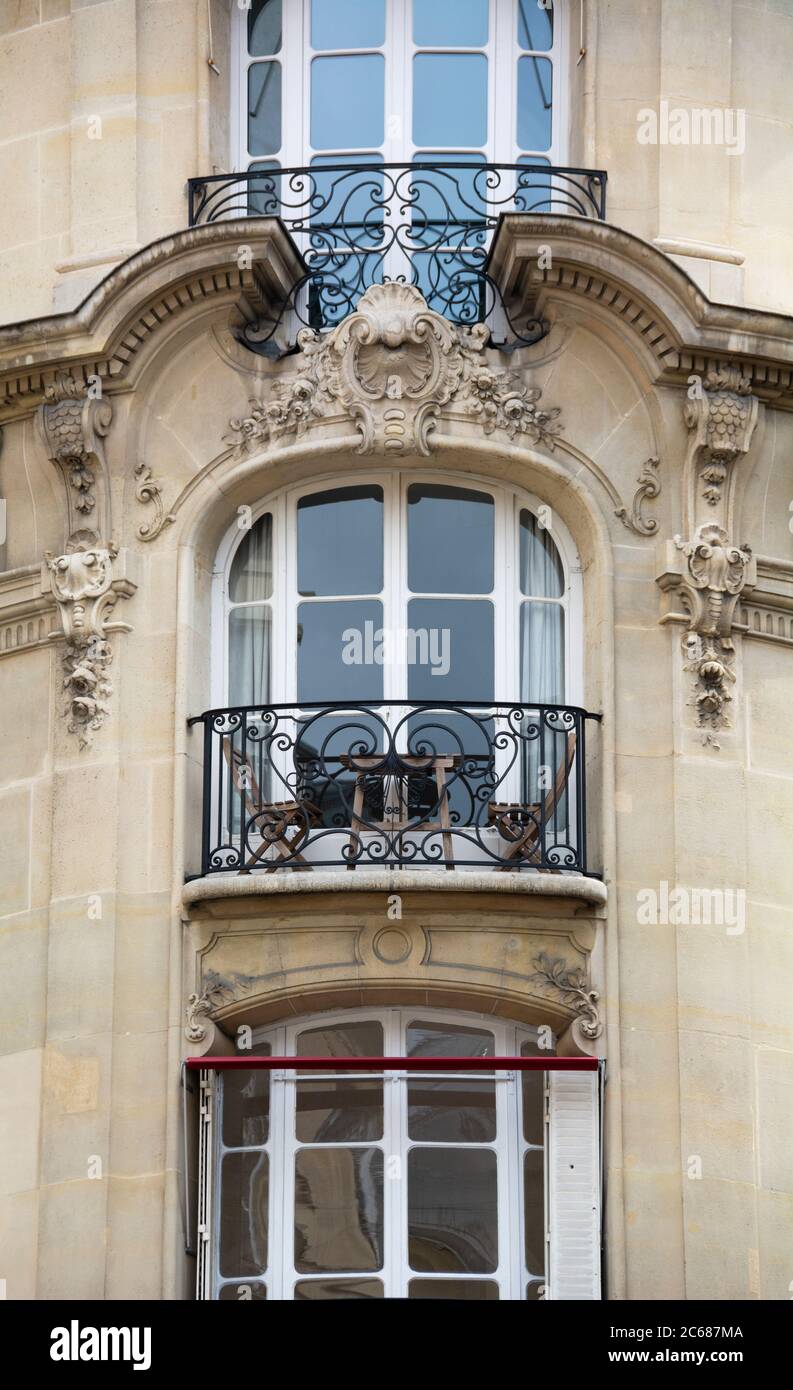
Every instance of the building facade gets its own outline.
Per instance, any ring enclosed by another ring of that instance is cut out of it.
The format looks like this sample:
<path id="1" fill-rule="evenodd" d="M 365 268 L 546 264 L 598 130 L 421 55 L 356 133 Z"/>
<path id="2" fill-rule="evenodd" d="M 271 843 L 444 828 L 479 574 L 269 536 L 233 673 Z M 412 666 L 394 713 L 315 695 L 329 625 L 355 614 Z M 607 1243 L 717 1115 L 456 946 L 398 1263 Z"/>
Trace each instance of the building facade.
<path id="1" fill-rule="evenodd" d="M 0 557 L 2 952 L 0 1238 L 10 1299 L 788 1299 L 791 1281 L 793 1057 L 793 756 L 787 724 L 793 685 L 793 240 L 789 0 L 465 0 L 366 0 L 11 0 L 0 8 L 1 489 L 6 527 Z"/>

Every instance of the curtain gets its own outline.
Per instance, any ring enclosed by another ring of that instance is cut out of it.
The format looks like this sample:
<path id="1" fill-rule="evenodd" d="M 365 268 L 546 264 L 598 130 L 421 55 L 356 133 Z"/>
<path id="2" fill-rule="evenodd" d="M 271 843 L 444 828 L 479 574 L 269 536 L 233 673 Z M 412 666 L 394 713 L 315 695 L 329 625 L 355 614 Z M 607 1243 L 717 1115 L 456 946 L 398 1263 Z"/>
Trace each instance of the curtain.
<path id="1" fill-rule="evenodd" d="M 231 706 L 264 704 L 270 699 L 271 643 L 271 619 L 269 605 L 260 604 L 251 607 L 232 609 L 229 616 L 229 702 Z"/>

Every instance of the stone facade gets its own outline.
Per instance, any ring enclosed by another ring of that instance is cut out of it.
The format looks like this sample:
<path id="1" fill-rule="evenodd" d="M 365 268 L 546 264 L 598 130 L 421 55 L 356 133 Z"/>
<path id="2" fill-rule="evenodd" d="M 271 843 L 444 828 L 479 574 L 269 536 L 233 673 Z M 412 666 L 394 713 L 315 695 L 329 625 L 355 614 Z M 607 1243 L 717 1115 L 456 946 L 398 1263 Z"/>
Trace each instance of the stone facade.
<path id="1" fill-rule="evenodd" d="M 418 293 L 398 284 L 376 288 L 330 336 L 302 335 L 298 352 L 273 363 L 240 345 L 238 327 L 276 304 L 300 273 L 296 249 L 275 220 L 229 221 L 184 232 L 183 180 L 226 160 L 227 5 L 212 0 L 218 78 L 206 65 L 205 8 L 146 0 L 20 0 L 2 16 L 4 207 L 0 235 L 7 327 L 0 329 L 0 474 L 9 523 L 0 576 L 0 836 L 5 852 L 0 947 L 6 1001 L 0 1036 L 0 1228 L 10 1298 L 192 1298 L 196 1271 L 184 1251 L 181 1059 L 228 1046 L 235 1026 L 364 1003 L 415 1002 L 553 1025 L 569 1053 L 596 1052 L 608 1062 L 606 1123 L 608 1296 L 618 1299 L 788 1299 L 793 1167 L 789 1140 L 793 1081 L 793 761 L 787 724 L 793 683 L 793 261 L 781 171 L 793 117 L 783 59 L 793 26 L 787 3 L 618 3 L 586 6 L 585 55 L 570 84 L 581 111 L 579 161 L 610 171 L 610 224 L 522 213 L 501 221 L 490 268 L 508 306 L 545 317 L 547 337 L 508 356 L 430 311 Z M 367 470 L 397 453 L 400 466 L 504 480 L 536 494 L 564 520 L 582 559 L 585 708 L 604 714 L 591 762 L 594 846 L 604 879 L 460 873 L 192 878 L 200 869 L 201 744 L 186 720 L 211 706 L 211 582 L 218 546 L 238 511 L 293 481 Z M 667 90 L 749 109 L 749 152 L 737 187 L 724 151 L 638 145 L 634 109 L 656 104 Z M 648 921 L 640 895 L 663 886 L 745 893 L 745 923 Z M 541 977 L 540 956 L 583 984 L 578 996 Z M 82 125 L 101 114 L 105 136 L 90 149 Z M 390 924 L 385 905 L 398 891 L 403 917 Z M 409 364 L 395 385 L 390 351 Z M 43 74 L 39 105 L 23 98 Z"/>

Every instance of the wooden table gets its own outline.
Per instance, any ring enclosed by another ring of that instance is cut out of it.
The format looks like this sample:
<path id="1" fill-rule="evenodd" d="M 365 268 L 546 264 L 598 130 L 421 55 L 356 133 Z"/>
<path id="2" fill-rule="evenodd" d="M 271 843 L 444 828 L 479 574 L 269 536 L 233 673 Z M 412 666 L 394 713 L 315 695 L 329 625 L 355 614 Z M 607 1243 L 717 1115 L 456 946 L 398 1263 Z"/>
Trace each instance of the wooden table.
<path id="1" fill-rule="evenodd" d="M 339 758 L 340 764 L 357 773 L 351 820 L 349 869 L 354 870 L 358 865 L 351 859 L 362 832 L 369 830 L 382 831 L 389 834 L 408 829 L 412 831 L 437 830 L 441 832 L 446 869 L 454 869 L 452 838 L 446 777 L 461 761 L 460 755 L 382 755 L 357 757 L 345 754 Z M 424 773 L 428 780 L 435 780 L 439 820 L 411 823 L 402 784 L 414 773 Z M 397 799 L 391 815 L 384 821 L 373 824 L 363 821 L 363 812 L 367 777 L 381 777 L 384 784 L 384 804 L 387 796 L 387 783 L 393 781 L 397 788 Z"/>

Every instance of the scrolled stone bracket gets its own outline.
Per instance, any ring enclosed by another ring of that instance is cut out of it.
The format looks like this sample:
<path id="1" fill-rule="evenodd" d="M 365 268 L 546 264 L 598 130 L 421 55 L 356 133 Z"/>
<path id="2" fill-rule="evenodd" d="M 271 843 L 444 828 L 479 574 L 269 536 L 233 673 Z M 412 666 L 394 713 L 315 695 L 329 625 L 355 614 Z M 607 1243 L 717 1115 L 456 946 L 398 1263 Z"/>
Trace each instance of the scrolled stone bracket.
<path id="1" fill-rule="evenodd" d="M 218 1009 L 251 992 L 262 977 L 233 972 L 227 976 L 222 976 L 214 971 L 209 971 L 198 990 L 189 995 L 186 1010 L 185 1039 L 196 1046 L 205 1043 L 216 1027 L 212 1015 Z"/>
<path id="2" fill-rule="evenodd" d="M 684 607 L 687 630 L 682 642 L 686 668 L 694 676 L 694 688 L 690 703 L 695 711 L 703 745 L 720 748 L 716 733 L 731 726 L 728 710 L 736 680 L 733 620 L 740 596 L 757 584 L 756 563 L 748 545 L 733 546 L 725 529 L 715 523 L 700 526 L 690 542 L 678 536 L 666 544 L 662 566 L 657 581 L 667 595 L 675 595 Z"/>
<path id="3" fill-rule="evenodd" d="M 114 563 L 119 555 L 114 549 L 98 547 L 74 550 L 61 556 L 46 555 L 42 568 L 42 591 L 51 594 L 56 603 L 61 621 L 61 632 L 52 634 L 51 641 L 65 640 L 62 687 L 67 697 L 68 730 L 77 736 L 81 749 L 89 746 L 108 714 L 113 687 L 109 672 L 113 657 L 110 638 L 114 633 L 131 631 L 130 624 L 110 618 L 119 598 L 130 598 L 136 591 L 136 585 L 124 575 L 114 573 Z"/>
<path id="4" fill-rule="evenodd" d="M 535 972 L 531 977 L 533 983 L 542 984 L 556 992 L 564 1005 L 572 1005 L 576 1014 L 573 1026 L 577 1046 L 583 1049 L 587 1044 L 595 1042 L 603 1035 L 604 1027 L 599 1008 L 600 995 L 598 991 L 589 988 L 584 972 L 578 967 L 570 968 L 563 958 L 552 958 L 542 951 L 534 960 Z"/>
<path id="5" fill-rule="evenodd" d="M 687 467 L 688 511 L 687 526 L 694 528 L 710 520 L 731 530 L 735 464 L 750 448 L 758 417 L 759 402 L 752 393 L 750 380 L 735 366 L 707 372 L 702 381 L 696 380 L 696 393 L 689 396 L 684 407 L 684 421 L 691 434 Z"/>
<path id="6" fill-rule="evenodd" d="M 111 402 L 100 394 L 92 395 L 93 387 L 64 372 L 58 372 L 54 382 L 45 388 L 45 402 L 38 409 L 36 419 L 40 437 L 49 458 L 61 474 L 65 489 L 67 519 L 66 548 L 83 548 L 112 543 L 111 495 L 104 441 L 110 429 L 113 411 Z"/>

